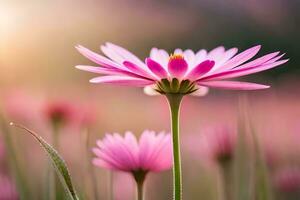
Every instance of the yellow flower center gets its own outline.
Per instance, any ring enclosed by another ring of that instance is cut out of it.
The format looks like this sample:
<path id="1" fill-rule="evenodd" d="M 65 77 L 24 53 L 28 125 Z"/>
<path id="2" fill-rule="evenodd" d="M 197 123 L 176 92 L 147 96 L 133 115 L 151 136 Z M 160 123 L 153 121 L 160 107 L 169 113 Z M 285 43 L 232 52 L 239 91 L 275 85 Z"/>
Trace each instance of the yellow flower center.
<path id="1" fill-rule="evenodd" d="M 169 60 L 176 60 L 174 59 L 183 60 L 184 58 L 184 56 L 180 54 L 171 54 L 169 58 Z"/>

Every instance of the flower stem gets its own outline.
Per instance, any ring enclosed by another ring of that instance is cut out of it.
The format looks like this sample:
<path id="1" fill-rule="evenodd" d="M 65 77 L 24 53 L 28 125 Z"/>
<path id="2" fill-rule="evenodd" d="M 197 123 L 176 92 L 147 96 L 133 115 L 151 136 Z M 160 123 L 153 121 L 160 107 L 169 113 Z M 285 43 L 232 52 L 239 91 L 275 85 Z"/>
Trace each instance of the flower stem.
<path id="1" fill-rule="evenodd" d="M 181 161 L 180 148 L 179 127 L 179 120 L 180 106 L 183 96 L 184 95 L 178 94 L 167 94 L 166 96 L 168 100 L 170 108 L 171 116 L 171 126 L 172 132 L 173 152 L 173 196 L 174 200 L 181 200 L 182 198 L 182 182 Z"/>
<path id="2" fill-rule="evenodd" d="M 137 200 L 143 200 L 144 198 L 144 190 L 143 192 L 144 186 L 143 181 L 141 182 L 137 182 Z"/>
<path id="3" fill-rule="evenodd" d="M 139 170 L 133 172 L 133 176 L 136 182 L 137 188 L 137 200 L 143 200 L 144 198 L 144 184 L 146 176 L 148 172 L 147 171 Z"/>

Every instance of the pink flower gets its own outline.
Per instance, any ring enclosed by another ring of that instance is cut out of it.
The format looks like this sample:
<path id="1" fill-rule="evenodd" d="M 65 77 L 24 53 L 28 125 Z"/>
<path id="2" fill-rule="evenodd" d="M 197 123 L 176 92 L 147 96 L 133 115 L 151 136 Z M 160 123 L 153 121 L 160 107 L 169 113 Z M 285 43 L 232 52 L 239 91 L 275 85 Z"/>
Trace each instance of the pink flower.
<path id="1" fill-rule="evenodd" d="M 52 101 L 45 104 L 44 107 L 44 114 L 46 118 L 50 122 L 54 125 L 63 126 L 67 125 L 68 126 L 79 127 L 90 126 L 95 120 L 95 114 L 92 110 L 85 107 L 83 107 L 77 104 L 76 105 L 67 101 L 61 100 L 55 100 L 57 101 Z"/>
<path id="2" fill-rule="evenodd" d="M 213 127 L 209 129 L 206 130 L 206 131 L 201 137 L 199 145 L 200 147 L 200 151 L 203 156 L 214 162 L 222 162 L 231 160 L 233 156 L 235 148 L 236 136 L 234 131 L 227 127 L 223 126 L 218 126 L 220 127 Z"/>
<path id="3" fill-rule="evenodd" d="M 0 173 L 0 200 L 15 200 L 19 199 L 17 191 L 15 185 L 11 180 L 10 178 L 5 175 L 1 175 Z"/>
<path id="4" fill-rule="evenodd" d="M 77 46 L 78 51 L 86 57 L 100 66 L 100 67 L 81 65 L 75 67 L 79 69 L 103 75 L 89 80 L 93 83 L 105 83 L 123 85 L 147 87 L 146 91 L 151 94 L 158 93 L 162 94 L 171 93 L 189 94 L 194 93 L 202 86 L 236 90 L 252 90 L 269 88 L 269 86 L 253 83 L 226 80 L 229 79 L 239 77 L 267 70 L 286 63 L 289 59 L 279 60 L 284 56 L 278 52 L 270 53 L 250 61 L 258 52 L 262 46 L 255 46 L 237 54 L 238 48 L 232 48 L 227 50 L 222 46 L 216 48 L 210 51 L 204 49 L 194 52 L 189 49 L 185 50 L 177 49 L 171 55 L 162 49 L 152 48 L 150 55 L 144 62 L 127 50 L 119 46 L 107 42 L 105 45 L 101 46 L 101 50 L 107 57 L 102 56 L 82 46 Z"/>
<path id="5" fill-rule="evenodd" d="M 53 124 L 59 125 L 64 124 L 68 124 L 72 122 L 74 118 L 75 114 L 75 109 L 72 105 L 67 102 L 61 101 L 52 101 L 54 102 L 49 102 L 49 103 L 45 105 L 45 112 L 44 112 L 47 119 Z"/>
<path id="6" fill-rule="evenodd" d="M 300 168 L 294 167 L 287 167 L 277 171 L 274 176 L 274 184 L 276 188 L 280 191 L 285 192 L 290 192 L 299 191 L 300 187 Z"/>
<path id="7" fill-rule="evenodd" d="M 172 155 L 171 138 L 170 134 L 165 134 L 163 131 L 157 134 L 153 131 L 144 130 L 138 142 L 134 135 L 130 132 L 126 132 L 124 137 L 123 137 L 116 133 L 111 135 L 107 134 L 103 140 L 97 140 L 97 147 L 93 148 L 93 151 L 97 157 L 93 159 L 93 164 L 99 167 L 115 170 L 134 173 L 143 172 L 141 173 L 154 172 L 158 172 L 172 168 Z"/>

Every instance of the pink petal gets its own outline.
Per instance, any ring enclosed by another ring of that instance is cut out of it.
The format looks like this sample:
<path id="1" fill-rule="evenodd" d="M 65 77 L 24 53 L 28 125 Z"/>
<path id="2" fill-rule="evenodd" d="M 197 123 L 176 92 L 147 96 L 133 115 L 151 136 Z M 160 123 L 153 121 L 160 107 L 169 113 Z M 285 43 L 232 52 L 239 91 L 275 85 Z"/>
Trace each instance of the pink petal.
<path id="1" fill-rule="evenodd" d="M 225 89 L 232 90 L 253 90 L 266 89 L 270 87 L 270 86 L 253 83 L 244 82 L 232 81 L 213 81 L 201 82 L 201 81 L 197 83 L 202 86 L 212 87 Z"/>
<path id="2" fill-rule="evenodd" d="M 146 61 L 146 63 L 149 69 L 157 76 L 162 79 L 165 78 L 169 77 L 168 76 L 168 74 L 164 68 L 158 63 L 150 58 L 147 58 Z"/>
<path id="3" fill-rule="evenodd" d="M 195 55 L 195 58 L 194 63 L 198 63 L 202 62 L 207 59 L 207 51 L 204 49 L 199 50 Z"/>
<path id="4" fill-rule="evenodd" d="M 254 66 L 260 65 L 265 63 L 266 62 L 270 60 L 279 54 L 279 52 L 273 52 L 275 53 L 271 53 L 258 58 L 254 60 L 243 65 L 239 66 L 233 69 L 240 69 L 249 67 Z"/>
<path id="5" fill-rule="evenodd" d="M 117 70 L 112 69 L 108 68 L 99 67 L 91 66 L 82 65 L 78 65 L 76 66 L 75 67 L 75 68 L 85 71 L 96 73 L 103 74 L 118 74 Z"/>
<path id="6" fill-rule="evenodd" d="M 229 60 L 217 70 L 215 71 L 223 71 L 234 68 L 235 67 L 247 61 L 253 57 L 257 54 L 261 47 L 261 45 L 257 45 L 242 52 L 237 55 L 236 56 Z"/>
<path id="7" fill-rule="evenodd" d="M 197 79 L 208 72 L 209 71 L 213 68 L 215 62 L 214 61 L 206 60 L 199 64 L 187 74 L 185 78 L 192 81 Z"/>
<path id="8" fill-rule="evenodd" d="M 131 71 L 134 73 L 135 73 L 148 78 L 151 79 L 155 80 L 157 78 L 155 77 L 150 73 L 152 72 L 148 72 L 142 68 L 135 64 L 130 62 L 131 61 L 124 61 L 123 64 L 125 66 Z"/>
<path id="9" fill-rule="evenodd" d="M 174 54 L 184 55 L 183 54 L 183 50 L 179 48 L 178 48 L 174 50 Z"/>
<path id="10" fill-rule="evenodd" d="M 94 78 L 89 81 L 92 83 L 107 83 L 119 85 L 137 86 L 138 87 L 143 86 L 150 85 L 154 83 L 155 82 L 150 80 L 138 78 L 131 77 L 125 76 L 110 75 L 112 76 L 103 76 Z"/>
<path id="11" fill-rule="evenodd" d="M 132 77 L 144 79 L 144 78 L 149 79 L 147 76 L 143 76 L 137 73 L 132 72 L 125 70 L 114 68 L 110 68 L 96 67 L 92 66 L 78 65 L 79 66 L 74 66 L 78 69 L 95 73 L 103 74 L 108 75 L 126 75 Z"/>
<path id="12" fill-rule="evenodd" d="M 187 62 L 189 67 L 193 67 L 195 59 L 195 54 L 192 50 L 188 49 L 183 52 L 184 58 L 185 58 Z"/>
<path id="13" fill-rule="evenodd" d="M 207 58 L 211 60 L 214 60 L 215 62 L 219 61 L 222 57 L 222 56 L 225 52 L 225 48 L 222 46 L 218 46 L 220 47 L 217 47 L 209 52 L 208 55 L 208 57 Z"/>
<path id="14" fill-rule="evenodd" d="M 282 58 L 285 54 L 284 52 L 283 54 L 282 54 L 271 59 L 264 63 L 265 64 L 269 64 L 273 63 Z"/>
<path id="15" fill-rule="evenodd" d="M 92 161 L 93 164 L 98 167 L 102 167 L 108 169 L 115 169 L 115 165 L 114 167 L 113 165 L 109 163 L 104 161 L 104 160 L 98 158 L 94 158 Z"/>
<path id="16" fill-rule="evenodd" d="M 152 48 L 150 52 L 150 58 L 158 63 L 163 67 L 166 69 L 167 69 L 167 64 L 169 59 L 169 55 L 166 51 L 162 49 Z"/>
<path id="17" fill-rule="evenodd" d="M 84 47 L 79 45 L 80 46 L 76 46 L 76 49 L 83 55 L 92 61 L 104 67 L 111 68 L 117 68 L 119 69 L 123 67 L 107 58 L 96 53 Z"/>
<path id="18" fill-rule="evenodd" d="M 236 48 L 232 48 L 228 50 L 223 53 L 222 57 L 218 59 L 216 65 L 215 63 L 214 69 L 218 69 L 216 68 L 220 66 L 223 64 L 233 57 L 238 51 L 238 49 Z"/>
<path id="19" fill-rule="evenodd" d="M 111 49 L 118 53 L 120 55 L 125 59 L 135 64 L 144 68 L 146 68 L 146 67 L 145 63 L 140 60 L 139 58 L 129 51 L 122 47 L 111 43 L 106 43 L 106 46 Z"/>
<path id="20" fill-rule="evenodd" d="M 103 53 L 112 60 L 118 63 L 118 64 L 122 64 L 125 60 L 126 59 L 113 50 L 104 45 L 101 45 L 100 48 Z"/>
<path id="21" fill-rule="evenodd" d="M 168 63 L 168 70 L 171 76 L 174 77 L 181 79 L 185 74 L 188 68 L 188 64 L 184 58 L 170 58 L 169 62 Z"/>
<path id="22" fill-rule="evenodd" d="M 238 69 L 234 69 L 232 70 L 214 74 L 202 78 L 199 80 L 218 80 L 232 78 L 243 76 L 259 72 L 267 70 L 283 64 L 287 62 L 289 60 L 287 59 L 283 60 L 281 60 L 273 63 L 265 64 L 257 66 L 247 67 L 249 68 Z"/>

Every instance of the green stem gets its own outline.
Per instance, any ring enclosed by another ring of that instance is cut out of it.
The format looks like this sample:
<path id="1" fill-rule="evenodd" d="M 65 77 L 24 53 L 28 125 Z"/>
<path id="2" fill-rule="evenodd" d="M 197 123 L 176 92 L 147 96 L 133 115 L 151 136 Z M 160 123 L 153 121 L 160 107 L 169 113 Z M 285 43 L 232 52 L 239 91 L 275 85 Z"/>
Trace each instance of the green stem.
<path id="1" fill-rule="evenodd" d="M 109 181 L 108 183 L 109 197 L 108 199 L 111 200 L 115 199 L 114 198 L 114 176 L 113 171 L 109 171 L 108 177 Z"/>
<path id="2" fill-rule="evenodd" d="M 60 184 L 60 180 L 59 179 L 56 175 L 55 171 L 51 168 L 50 179 L 50 185 L 52 185 L 52 188 L 51 193 L 54 194 L 56 200 L 57 199 L 63 199 L 64 197 L 64 192 Z M 60 124 L 56 123 L 53 123 L 52 125 L 52 129 L 53 135 L 52 133 L 53 141 L 53 146 L 58 152 L 60 149 L 59 141 L 60 129 Z"/>
<path id="3" fill-rule="evenodd" d="M 137 200 L 144 200 L 144 187 L 143 184 L 144 186 L 143 182 L 145 181 L 139 181 L 141 182 L 137 182 Z"/>
<path id="4" fill-rule="evenodd" d="M 230 160 L 225 160 L 227 161 L 221 161 L 220 164 L 220 176 L 222 187 L 223 192 L 221 196 L 223 196 L 223 198 L 221 199 L 227 200 L 231 200 L 232 198 L 232 164 Z"/>
<path id="5" fill-rule="evenodd" d="M 170 108 L 171 116 L 171 126 L 172 132 L 173 152 L 173 186 L 174 186 L 173 190 L 173 194 L 174 200 L 181 200 L 182 198 L 182 182 L 181 161 L 180 148 L 179 127 L 179 120 L 180 106 L 183 96 L 184 95 L 176 94 L 167 94 L 166 96 L 168 100 Z"/>

